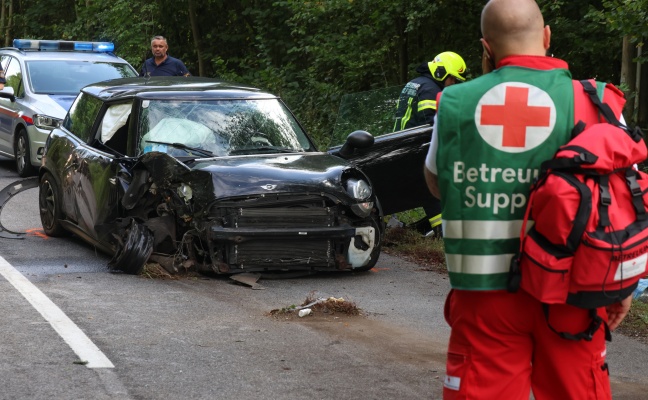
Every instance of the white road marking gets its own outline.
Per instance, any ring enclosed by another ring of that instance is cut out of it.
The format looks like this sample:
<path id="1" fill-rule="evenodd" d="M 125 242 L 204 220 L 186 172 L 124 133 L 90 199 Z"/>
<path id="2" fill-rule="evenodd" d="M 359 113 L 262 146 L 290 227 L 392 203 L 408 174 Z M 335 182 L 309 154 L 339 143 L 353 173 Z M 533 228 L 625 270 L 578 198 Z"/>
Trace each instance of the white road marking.
<path id="1" fill-rule="evenodd" d="M 19 291 L 56 331 L 78 356 L 81 362 L 85 362 L 88 368 L 115 368 L 112 363 L 101 351 L 70 318 L 65 315 L 62 310 L 55 305 L 49 298 L 2 257 L 0 255 L 0 274 Z"/>

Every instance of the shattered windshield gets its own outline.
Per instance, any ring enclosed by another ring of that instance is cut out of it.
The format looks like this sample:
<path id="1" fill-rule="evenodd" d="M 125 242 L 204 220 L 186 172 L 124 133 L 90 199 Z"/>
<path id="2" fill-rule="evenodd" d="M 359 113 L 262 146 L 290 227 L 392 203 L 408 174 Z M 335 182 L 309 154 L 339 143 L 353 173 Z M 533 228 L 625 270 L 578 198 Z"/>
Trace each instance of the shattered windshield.
<path id="1" fill-rule="evenodd" d="M 140 154 L 152 151 L 166 152 L 174 156 L 205 155 L 205 151 L 216 156 L 274 153 L 287 153 L 309 151 L 313 150 L 305 133 L 285 106 L 278 99 L 263 99 L 247 100 L 230 99 L 226 100 L 201 100 L 197 101 L 177 100 L 143 100 L 138 126 Z"/>

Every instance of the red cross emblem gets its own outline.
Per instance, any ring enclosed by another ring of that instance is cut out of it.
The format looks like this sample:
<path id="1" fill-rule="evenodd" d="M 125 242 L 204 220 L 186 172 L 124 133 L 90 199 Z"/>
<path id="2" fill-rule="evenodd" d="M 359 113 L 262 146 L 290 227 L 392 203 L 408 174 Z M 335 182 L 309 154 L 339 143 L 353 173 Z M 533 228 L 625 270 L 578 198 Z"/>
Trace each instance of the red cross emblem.
<path id="1" fill-rule="evenodd" d="M 520 87 L 510 86 L 505 88 L 505 101 L 503 105 L 490 105 L 486 104 L 482 105 L 480 125 L 494 125 L 503 127 L 502 143 L 502 147 L 513 147 L 524 148 L 526 145 L 526 139 L 527 127 L 549 127 L 551 123 L 551 108 L 547 106 L 535 106 L 529 105 L 529 87 Z"/>
<path id="2" fill-rule="evenodd" d="M 479 135 L 487 144 L 500 151 L 508 153 L 521 153 L 531 150 L 544 143 L 551 135 L 556 123 L 556 106 L 550 95 L 539 87 L 522 82 L 505 82 L 494 86 L 488 90 L 481 96 L 475 109 L 474 121 Z"/>

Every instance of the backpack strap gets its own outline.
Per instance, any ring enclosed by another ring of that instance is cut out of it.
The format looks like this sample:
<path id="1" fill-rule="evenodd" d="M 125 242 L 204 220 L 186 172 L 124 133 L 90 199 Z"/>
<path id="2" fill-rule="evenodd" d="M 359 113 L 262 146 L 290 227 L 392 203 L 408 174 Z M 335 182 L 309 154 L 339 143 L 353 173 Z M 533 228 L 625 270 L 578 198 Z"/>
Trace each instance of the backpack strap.
<path id="1" fill-rule="evenodd" d="M 634 130 L 621 123 L 610 106 L 599 98 L 596 87 L 588 80 L 581 80 L 580 82 L 591 101 L 598 109 L 603 116 L 609 123 L 622 129 L 637 143 L 643 139 L 643 134 L 640 129 L 636 128 Z M 578 134 L 574 130 L 571 135 Z"/>
<path id="2" fill-rule="evenodd" d="M 587 329 L 581 332 L 573 334 L 568 332 L 559 332 L 549 323 L 549 304 L 542 303 L 543 312 L 547 322 L 548 327 L 562 338 L 567 340 L 578 341 L 580 340 L 591 341 L 594 335 L 603 323 L 604 324 L 605 330 L 605 338 L 607 342 L 612 340 L 610 331 L 608 326 L 601 316 L 598 315 L 596 309 L 590 309 L 589 314 L 591 318 L 591 322 Z"/>
<path id="3" fill-rule="evenodd" d="M 631 194 L 633 206 L 636 212 L 637 220 L 642 221 L 646 220 L 648 217 L 645 206 L 643 200 L 643 193 L 641 188 L 638 183 L 637 178 L 637 172 L 632 168 L 627 168 L 625 172 L 625 178 L 626 182 Z"/>
<path id="4" fill-rule="evenodd" d="M 609 175 L 599 175 L 597 178 L 599 186 L 599 200 L 598 205 L 599 217 L 599 221 L 598 226 L 604 228 L 610 226 L 610 221 L 608 209 L 612 201 L 611 195 L 609 189 Z"/>
<path id="5" fill-rule="evenodd" d="M 598 95 L 596 87 L 588 80 L 581 80 L 580 82 L 591 101 L 599 110 L 605 119 L 610 123 L 619 127 L 626 128 L 616 117 L 614 113 L 608 104 L 602 102 Z"/>

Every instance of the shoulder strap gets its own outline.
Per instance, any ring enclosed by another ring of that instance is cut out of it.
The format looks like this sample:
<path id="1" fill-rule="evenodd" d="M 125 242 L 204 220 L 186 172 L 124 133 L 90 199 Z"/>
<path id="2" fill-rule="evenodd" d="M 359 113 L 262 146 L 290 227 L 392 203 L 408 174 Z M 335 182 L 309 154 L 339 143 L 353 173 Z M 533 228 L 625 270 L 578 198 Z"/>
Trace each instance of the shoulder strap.
<path id="1" fill-rule="evenodd" d="M 609 105 L 601 101 L 598 95 L 596 87 L 588 80 L 581 80 L 580 82 L 591 101 L 599 110 L 606 120 L 610 123 L 616 126 L 624 128 L 626 127 L 617 119 Z"/>
<path id="2" fill-rule="evenodd" d="M 610 106 L 599 98 L 596 88 L 589 80 L 581 80 L 580 83 L 591 101 L 598 109 L 605 119 L 611 124 L 620 128 L 626 132 L 635 143 L 637 143 L 643 140 L 643 134 L 639 128 L 632 129 L 621 123 Z M 580 120 L 576 128 L 580 125 Z"/>

